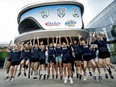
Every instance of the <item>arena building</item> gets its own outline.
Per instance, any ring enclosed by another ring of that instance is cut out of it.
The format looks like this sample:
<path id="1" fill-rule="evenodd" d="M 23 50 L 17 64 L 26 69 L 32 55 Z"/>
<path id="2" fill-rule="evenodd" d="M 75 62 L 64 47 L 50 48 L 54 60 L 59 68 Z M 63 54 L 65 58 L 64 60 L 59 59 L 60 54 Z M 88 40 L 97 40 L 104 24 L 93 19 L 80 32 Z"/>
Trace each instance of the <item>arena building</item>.
<path id="1" fill-rule="evenodd" d="M 83 4 L 80 3 L 80 2 L 73 0 L 72 1 L 68 0 L 57 0 L 53 2 L 50 1 L 34 3 L 26 6 L 22 9 L 18 15 L 17 22 L 18 20 L 18 30 L 20 34 L 20 35 L 17 36 L 14 41 L 15 43 L 18 42 L 27 41 L 31 39 L 33 39 L 39 37 L 41 39 L 46 41 L 46 38 L 49 37 L 55 37 L 61 35 L 59 36 L 66 37 L 64 36 L 69 37 L 69 36 L 73 38 L 77 37 L 77 33 L 82 34 L 83 36 L 83 38 L 87 39 L 89 34 L 88 33 L 86 30 L 83 30 L 84 26 L 83 20 L 82 15 L 83 17 L 84 8 Z"/>

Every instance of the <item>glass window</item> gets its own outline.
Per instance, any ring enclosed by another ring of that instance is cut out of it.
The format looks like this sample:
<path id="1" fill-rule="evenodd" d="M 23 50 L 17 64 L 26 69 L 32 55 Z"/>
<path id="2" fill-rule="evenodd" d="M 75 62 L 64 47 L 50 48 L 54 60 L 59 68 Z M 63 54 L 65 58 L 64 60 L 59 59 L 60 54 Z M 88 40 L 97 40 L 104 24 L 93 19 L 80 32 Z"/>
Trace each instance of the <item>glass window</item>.
<path id="1" fill-rule="evenodd" d="M 108 10 L 109 16 L 112 15 L 112 11 L 111 8 L 109 12 Z"/>
<path id="2" fill-rule="evenodd" d="M 115 14 L 114 10 L 112 9 L 111 8 L 111 13 L 112 15 Z"/>
<path id="3" fill-rule="evenodd" d="M 116 14 L 111 15 L 112 18 L 115 23 L 116 21 Z"/>
<path id="4" fill-rule="evenodd" d="M 115 5 L 113 9 L 115 13 L 116 15 L 116 7 Z"/>

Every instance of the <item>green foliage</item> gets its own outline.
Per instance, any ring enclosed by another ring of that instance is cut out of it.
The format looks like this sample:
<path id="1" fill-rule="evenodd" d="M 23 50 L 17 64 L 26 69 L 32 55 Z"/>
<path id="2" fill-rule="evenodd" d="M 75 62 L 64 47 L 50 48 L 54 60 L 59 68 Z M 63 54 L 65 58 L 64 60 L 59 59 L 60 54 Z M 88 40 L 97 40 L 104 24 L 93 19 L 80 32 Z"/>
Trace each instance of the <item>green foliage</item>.
<path id="1" fill-rule="evenodd" d="M 114 49 L 113 47 L 114 50 L 111 52 L 113 57 L 115 57 L 116 55 L 116 43 L 114 43 L 113 45 Z"/>
<path id="2" fill-rule="evenodd" d="M 6 58 L 7 56 L 7 52 L 0 52 L 0 58 Z"/>
<path id="3" fill-rule="evenodd" d="M 0 52 L 0 58 L 6 58 L 8 53 L 6 52 Z M 4 49 L 2 48 L 0 47 L 0 49 Z"/>

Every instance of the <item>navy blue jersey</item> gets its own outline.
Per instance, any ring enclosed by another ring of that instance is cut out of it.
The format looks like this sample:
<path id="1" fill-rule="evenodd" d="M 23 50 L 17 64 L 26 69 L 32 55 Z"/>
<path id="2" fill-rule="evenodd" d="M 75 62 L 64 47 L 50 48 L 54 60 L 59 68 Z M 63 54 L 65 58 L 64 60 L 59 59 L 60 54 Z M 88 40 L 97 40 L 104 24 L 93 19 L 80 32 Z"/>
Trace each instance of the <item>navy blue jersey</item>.
<path id="1" fill-rule="evenodd" d="M 70 45 L 69 50 L 69 54 L 71 58 L 73 58 L 72 51 L 73 45 Z"/>
<path id="2" fill-rule="evenodd" d="M 45 54 L 46 50 L 40 49 L 39 55 L 40 55 L 39 59 L 41 60 L 46 58 L 46 55 Z"/>
<path id="3" fill-rule="evenodd" d="M 91 55 L 91 52 L 89 48 L 89 45 L 83 45 L 85 46 L 81 46 L 82 54 L 83 55 Z"/>
<path id="4" fill-rule="evenodd" d="M 24 51 L 21 51 L 20 58 L 22 59 L 24 56 Z"/>
<path id="5" fill-rule="evenodd" d="M 30 58 L 31 56 L 31 50 L 29 49 L 25 50 L 24 51 L 24 56 L 23 54 L 24 58 Z"/>
<path id="6" fill-rule="evenodd" d="M 91 52 L 91 56 L 92 58 L 96 58 L 96 54 L 97 48 L 92 49 L 90 50 Z"/>
<path id="7" fill-rule="evenodd" d="M 8 52 L 8 56 L 7 57 L 8 59 L 11 58 L 13 50 L 10 49 L 10 52 Z"/>
<path id="8" fill-rule="evenodd" d="M 11 56 L 12 58 L 11 62 L 20 62 L 20 53 L 22 52 L 13 50 L 12 52 L 12 56 Z"/>
<path id="9" fill-rule="evenodd" d="M 79 54 L 83 52 L 82 51 L 80 45 L 73 45 L 74 51 L 75 54 Z"/>
<path id="10" fill-rule="evenodd" d="M 39 58 L 39 48 L 35 48 L 35 46 L 31 51 L 31 58 Z"/>
<path id="11" fill-rule="evenodd" d="M 62 47 L 56 47 L 55 50 L 55 54 L 56 56 L 60 56 L 62 53 Z"/>
<path id="12" fill-rule="evenodd" d="M 62 47 L 62 51 L 63 57 L 64 58 L 70 57 L 70 47 Z"/>
<path id="13" fill-rule="evenodd" d="M 106 40 L 107 39 L 102 39 L 104 40 L 97 40 L 94 42 L 98 45 L 98 49 L 101 53 L 101 51 L 108 51 Z"/>
<path id="14" fill-rule="evenodd" d="M 56 54 L 55 53 L 54 46 L 50 47 L 48 45 L 48 56 L 52 56 Z"/>

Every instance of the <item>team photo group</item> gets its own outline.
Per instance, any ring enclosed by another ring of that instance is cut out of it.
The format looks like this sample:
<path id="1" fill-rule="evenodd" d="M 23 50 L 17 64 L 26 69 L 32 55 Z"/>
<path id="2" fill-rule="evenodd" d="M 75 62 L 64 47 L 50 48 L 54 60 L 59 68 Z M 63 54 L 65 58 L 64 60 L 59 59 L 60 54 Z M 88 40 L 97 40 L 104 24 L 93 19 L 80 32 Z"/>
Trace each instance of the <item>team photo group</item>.
<path id="1" fill-rule="evenodd" d="M 101 81 L 103 78 L 104 75 L 107 80 L 110 76 L 111 79 L 114 79 L 112 71 L 115 71 L 116 73 L 116 68 L 110 61 L 110 53 L 108 49 L 107 43 L 105 35 L 103 35 L 99 33 L 98 34 L 94 33 L 89 33 L 89 39 L 84 39 L 82 35 L 79 34 L 78 33 L 76 38 L 66 37 L 62 37 L 64 36 L 60 35 L 56 37 L 48 37 L 46 43 L 47 41 L 47 44 L 38 37 L 26 42 L 18 42 L 11 46 L 12 41 L 9 43 L 8 48 L 3 51 L 9 52 L 8 53 L 6 68 L 6 75 L 4 79 L 7 81 L 13 81 L 14 79 L 24 75 L 26 77 L 36 79 L 44 79 L 42 80 L 56 79 L 63 80 L 65 84 L 66 83 L 69 81 L 72 85 L 73 84 L 73 80 L 76 80 L 73 78 L 79 79 L 77 80 L 82 80 L 86 81 L 88 77 L 87 75 L 89 75 L 91 76 L 93 80 L 97 80 Z"/>

